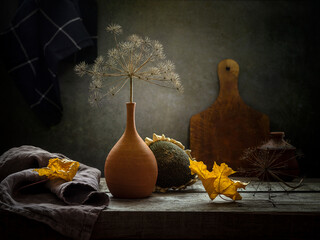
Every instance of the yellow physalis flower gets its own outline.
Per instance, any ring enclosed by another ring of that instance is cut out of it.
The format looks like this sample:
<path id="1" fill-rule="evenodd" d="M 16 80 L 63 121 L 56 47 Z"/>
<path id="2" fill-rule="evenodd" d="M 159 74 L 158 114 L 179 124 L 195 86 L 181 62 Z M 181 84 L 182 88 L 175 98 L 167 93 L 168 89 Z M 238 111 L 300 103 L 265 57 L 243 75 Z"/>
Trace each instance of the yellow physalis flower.
<path id="1" fill-rule="evenodd" d="M 245 188 L 248 183 L 244 183 L 239 181 L 235 181 L 227 177 L 235 172 L 226 164 L 222 163 L 219 167 L 214 161 L 214 165 L 212 170 L 210 173 L 207 169 L 207 167 L 201 160 L 200 162 L 194 161 L 190 159 L 190 164 L 189 169 L 190 167 L 192 175 L 193 174 L 197 173 L 203 185 L 209 196 L 212 200 L 216 198 L 216 196 L 221 194 L 226 196 L 234 200 L 241 200 L 242 198 L 240 194 L 237 191 L 238 188 Z"/>
<path id="2" fill-rule="evenodd" d="M 34 169 L 34 171 L 38 172 L 39 176 L 46 176 L 50 179 L 60 178 L 65 180 L 66 181 L 71 181 L 76 174 L 80 165 L 79 162 L 65 159 L 53 158 L 48 160 L 50 161 L 49 162 L 47 167 L 39 169 Z"/>

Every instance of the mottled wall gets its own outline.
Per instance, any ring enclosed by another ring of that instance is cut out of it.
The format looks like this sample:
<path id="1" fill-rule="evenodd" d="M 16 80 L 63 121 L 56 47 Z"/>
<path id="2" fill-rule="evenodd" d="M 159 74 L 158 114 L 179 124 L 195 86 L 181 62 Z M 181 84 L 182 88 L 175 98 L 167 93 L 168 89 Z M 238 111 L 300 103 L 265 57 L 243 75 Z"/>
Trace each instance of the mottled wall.
<path id="1" fill-rule="evenodd" d="M 138 82 L 134 85 L 134 100 L 137 104 L 136 115 L 137 129 L 142 138 L 151 137 L 153 133 L 164 134 L 180 141 L 188 147 L 189 143 L 189 120 L 191 116 L 209 107 L 217 97 L 219 89 L 217 74 L 217 63 L 226 58 L 232 58 L 240 64 L 239 86 L 240 94 L 245 102 L 252 107 L 268 115 L 271 121 L 271 131 L 284 131 L 291 143 L 304 153 L 305 157 L 299 161 L 304 174 L 308 176 L 320 176 L 315 169 L 320 167 L 318 154 L 319 114 L 317 105 L 319 86 L 318 72 L 319 60 L 319 19 L 316 15 L 319 11 L 319 5 L 312 1 L 186 1 L 179 0 L 157 1 L 125 1 L 119 0 L 105 1 L 99 0 L 98 5 L 98 49 L 100 54 L 104 54 L 113 45 L 112 38 L 103 30 L 108 23 L 118 23 L 123 26 L 125 36 L 135 33 L 159 40 L 163 43 L 167 57 L 175 63 L 186 92 L 181 96 L 170 90 Z M 63 62 L 59 73 L 64 115 L 62 121 L 58 126 L 47 128 L 36 118 L 22 98 L 1 63 L 0 99 L 1 109 L 1 153 L 11 147 L 23 144 L 29 144 L 41 147 L 50 151 L 63 153 L 71 158 L 103 170 L 105 157 L 124 131 L 126 118 L 125 111 L 125 103 L 129 97 L 129 90 L 128 86 L 117 95 L 106 102 L 100 110 L 92 109 L 87 102 L 89 82 L 76 76 L 73 71 L 73 63 Z M 8 10 L 3 21 L 10 15 Z M 11 6 L 11 13 L 14 6 L 12 1 Z"/>

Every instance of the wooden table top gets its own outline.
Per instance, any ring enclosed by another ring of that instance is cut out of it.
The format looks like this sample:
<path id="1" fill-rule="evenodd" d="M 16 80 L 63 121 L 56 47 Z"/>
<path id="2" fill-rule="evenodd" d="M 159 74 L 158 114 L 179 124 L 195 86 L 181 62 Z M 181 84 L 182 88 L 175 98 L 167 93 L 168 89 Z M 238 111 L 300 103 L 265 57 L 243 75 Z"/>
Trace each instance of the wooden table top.
<path id="1" fill-rule="evenodd" d="M 150 197 L 142 199 L 114 199 L 108 190 L 104 179 L 100 180 L 101 191 L 107 191 L 110 197 L 110 204 L 101 214 L 92 235 L 92 239 L 115 238 L 185 238 L 199 239 L 197 238 L 238 239 L 265 239 L 269 238 L 276 239 L 320 239 L 320 234 L 318 230 L 320 226 L 320 179 L 305 179 L 302 186 L 292 191 L 286 186 L 277 182 L 262 182 L 252 179 L 245 190 L 239 190 L 243 199 L 239 201 L 228 200 L 218 197 L 212 201 L 205 191 L 200 181 L 184 190 L 178 191 L 169 191 L 165 193 L 153 193 Z M 297 185 L 298 181 L 289 184 Z M 240 179 L 244 181 L 249 179 Z"/>
<path id="2" fill-rule="evenodd" d="M 320 239 L 320 179 L 305 179 L 301 187 L 292 191 L 286 191 L 288 187 L 282 187 L 277 183 L 262 183 L 252 180 L 245 190 L 240 190 L 243 199 L 239 201 L 224 200 L 219 197 L 212 201 L 205 191 L 200 181 L 184 190 L 180 191 L 170 191 L 166 193 L 153 193 L 150 197 L 142 199 L 117 199 L 112 197 L 109 192 L 110 204 L 100 215 L 93 230 L 91 239 L 117 239 L 121 238 L 146 239 L 256 239 L 282 239 L 294 240 L 305 239 Z M 55 231 L 45 224 L 8 212 L 2 212 L 0 220 L 0 228 L 10 231 L 10 237 L 3 239 L 29 239 L 33 238 L 35 229 L 37 233 L 37 239 L 45 239 L 64 240 L 69 239 Z M 101 179 L 100 190 L 108 192 L 104 179 Z M 19 231 L 15 230 L 19 225 Z"/>

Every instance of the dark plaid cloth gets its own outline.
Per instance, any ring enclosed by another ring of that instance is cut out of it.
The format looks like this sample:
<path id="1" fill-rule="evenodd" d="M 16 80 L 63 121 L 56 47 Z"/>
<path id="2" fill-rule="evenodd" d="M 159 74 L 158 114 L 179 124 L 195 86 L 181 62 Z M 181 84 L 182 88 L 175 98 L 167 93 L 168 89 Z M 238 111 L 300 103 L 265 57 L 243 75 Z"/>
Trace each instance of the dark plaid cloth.
<path id="1" fill-rule="evenodd" d="M 2 50 L 5 62 L 9 71 L 12 75 L 16 82 L 17 86 L 31 107 L 42 120 L 49 126 L 56 124 L 61 120 L 62 114 L 62 106 L 60 98 L 59 82 L 57 77 L 59 61 L 76 52 L 88 46 L 93 46 L 96 39 L 96 35 L 93 42 L 93 36 L 89 34 L 82 19 L 81 6 L 89 10 L 88 6 L 85 2 L 96 2 L 92 0 L 83 1 L 61 0 L 24 0 L 21 4 L 14 17 L 9 28 L 0 34 Z M 94 5 L 89 12 L 90 16 L 94 14 L 92 9 L 96 9 Z M 90 19 L 89 14 L 85 14 L 86 19 Z M 92 16 L 92 19 L 96 19 L 96 14 Z M 90 23 L 86 26 L 94 26 L 94 24 Z"/>

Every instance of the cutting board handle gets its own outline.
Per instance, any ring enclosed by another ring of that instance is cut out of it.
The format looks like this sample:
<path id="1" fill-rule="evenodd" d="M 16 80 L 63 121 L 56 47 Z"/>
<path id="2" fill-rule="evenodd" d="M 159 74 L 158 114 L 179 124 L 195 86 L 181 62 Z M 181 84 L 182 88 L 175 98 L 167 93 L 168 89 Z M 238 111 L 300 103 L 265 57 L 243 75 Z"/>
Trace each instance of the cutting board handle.
<path id="1" fill-rule="evenodd" d="M 226 100 L 230 101 L 230 99 L 240 98 L 238 87 L 239 66 L 237 62 L 231 59 L 226 59 L 221 61 L 218 65 L 218 76 L 220 83 L 220 89 L 218 99 L 221 100 Z"/>

